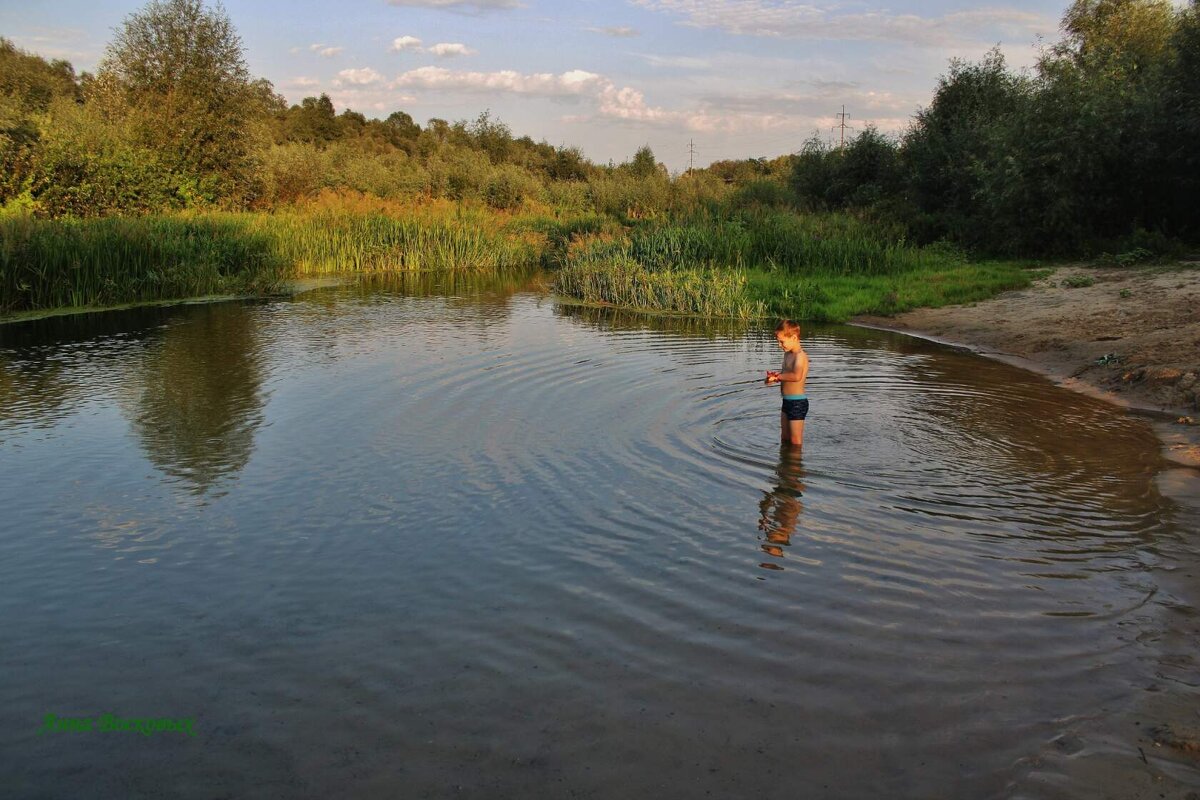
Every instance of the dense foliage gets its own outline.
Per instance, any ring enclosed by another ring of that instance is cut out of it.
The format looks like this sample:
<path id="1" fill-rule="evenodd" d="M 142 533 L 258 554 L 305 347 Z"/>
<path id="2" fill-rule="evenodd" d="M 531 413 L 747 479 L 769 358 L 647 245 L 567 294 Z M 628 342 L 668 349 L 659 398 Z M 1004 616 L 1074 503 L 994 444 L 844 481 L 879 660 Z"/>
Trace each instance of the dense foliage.
<path id="1" fill-rule="evenodd" d="M 423 127 L 400 109 L 378 120 L 348 109 L 338 114 L 328 96 L 310 97 L 289 107 L 266 80 L 254 80 L 247 70 L 241 41 L 222 8 L 207 9 L 201 0 L 153 0 L 118 28 L 96 75 L 77 75 L 66 61 L 47 61 L 0 38 L 0 203 L 4 212 L 56 217 L 160 212 L 183 208 L 268 209 L 303 201 L 327 190 L 351 190 L 389 199 L 441 198 L 480 203 L 502 210 L 540 208 L 567 215 L 598 213 L 629 224 L 725 209 L 798 206 L 801 210 L 844 210 L 902 224 L 913 241 L 949 240 L 970 249 L 998 253 L 1057 254 L 1137 247 L 1164 249 L 1172 239 L 1195 239 L 1199 231 L 1194 201 L 1200 182 L 1200 12 L 1195 1 L 1179 9 L 1168 0 L 1077 0 L 1063 16 L 1061 41 L 1045 50 L 1033 74 L 1014 74 L 996 49 L 975 63 L 954 61 L 904 135 L 893 139 L 869 127 L 840 149 L 813 138 L 794 156 L 719 162 L 672 179 L 645 146 L 623 165 L 592 164 L 579 150 L 517 136 L 485 110 L 474 121 L 430 119 Z"/>
<path id="2" fill-rule="evenodd" d="M 997 48 L 975 63 L 955 60 L 902 136 L 890 137 L 869 126 L 840 149 L 814 137 L 795 155 L 723 161 L 673 177 L 645 146 L 623 164 L 596 165 L 576 149 L 518 136 L 486 110 L 473 120 L 430 119 L 422 126 L 401 109 L 377 120 L 348 109 L 338 113 L 326 94 L 289 106 L 267 81 L 249 75 L 240 38 L 223 10 L 197 0 L 153 0 L 119 27 L 95 76 L 26 52 L 0 37 L 0 311 L 158 299 L 196 294 L 270 290 L 289 277 L 313 272 L 506 267 L 533 261 L 556 270 L 557 290 L 589 301 L 742 317 L 767 311 L 821 319 L 974 299 L 1029 282 L 1017 263 L 979 262 L 966 254 L 1053 255 L 1109 251 L 1117 264 L 1176 249 L 1200 236 L 1195 200 L 1200 180 L 1200 11 L 1163 0 L 1076 0 L 1062 19 L 1063 40 L 1046 49 L 1032 74 L 1010 71 Z"/>
<path id="3" fill-rule="evenodd" d="M 1167 0 L 1076 0 L 1063 17 L 1063 40 L 1044 51 L 1032 75 L 1011 72 L 997 49 L 976 63 L 954 61 L 939 82 L 930 105 L 920 111 L 900 140 L 889 140 L 869 129 L 841 151 L 811 141 L 796 159 L 791 183 L 801 204 L 822 208 L 864 208 L 904 223 L 917 242 L 945 238 L 974 249 L 1002 253 L 1063 255 L 1108 249 L 1171 249 L 1173 239 L 1195 240 L 1200 233 L 1195 201 L 1200 179 L 1200 17 L 1196 2 L 1179 10 Z"/>

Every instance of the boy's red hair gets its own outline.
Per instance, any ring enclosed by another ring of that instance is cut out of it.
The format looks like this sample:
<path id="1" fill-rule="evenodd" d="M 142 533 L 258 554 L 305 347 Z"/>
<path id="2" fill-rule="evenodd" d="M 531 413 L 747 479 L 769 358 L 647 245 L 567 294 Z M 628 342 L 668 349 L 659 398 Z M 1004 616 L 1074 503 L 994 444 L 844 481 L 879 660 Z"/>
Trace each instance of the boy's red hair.
<path id="1" fill-rule="evenodd" d="M 799 338 L 801 331 L 800 325 L 791 319 L 782 319 L 775 327 L 775 333 L 795 334 Z"/>

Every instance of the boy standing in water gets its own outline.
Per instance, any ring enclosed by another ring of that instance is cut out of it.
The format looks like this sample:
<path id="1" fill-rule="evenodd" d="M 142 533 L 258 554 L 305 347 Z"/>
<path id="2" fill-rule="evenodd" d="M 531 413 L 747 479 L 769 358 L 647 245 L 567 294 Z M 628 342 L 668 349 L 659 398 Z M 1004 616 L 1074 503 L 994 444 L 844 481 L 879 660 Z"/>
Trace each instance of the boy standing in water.
<path id="1" fill-rule="evenodd" d="M 805 382 L 809 367 L 809 358 L 800 345 L 800 326 L 789 318 L 779 322 L 775 329 L 775 338 L 785 353 L 783 360 L 782 371 L 767 371 L 766 385 L 780 383 L 783 401 L 781 415 L 781 443 L 802 447 L 804 424 L 809 405 L 805 392 Z"/>

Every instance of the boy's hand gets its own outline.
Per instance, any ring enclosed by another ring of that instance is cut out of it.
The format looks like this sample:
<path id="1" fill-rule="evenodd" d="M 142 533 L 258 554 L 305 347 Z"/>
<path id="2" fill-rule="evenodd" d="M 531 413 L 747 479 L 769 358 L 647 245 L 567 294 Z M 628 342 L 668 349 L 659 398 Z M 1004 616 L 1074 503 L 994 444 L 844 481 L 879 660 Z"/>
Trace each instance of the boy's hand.
<path id="1" fill-rule="evenodd" d="M 766 370 L 766 382 L 769 383 L 780 380 L 779 379 L 780 372 L 776 371 Z"/>

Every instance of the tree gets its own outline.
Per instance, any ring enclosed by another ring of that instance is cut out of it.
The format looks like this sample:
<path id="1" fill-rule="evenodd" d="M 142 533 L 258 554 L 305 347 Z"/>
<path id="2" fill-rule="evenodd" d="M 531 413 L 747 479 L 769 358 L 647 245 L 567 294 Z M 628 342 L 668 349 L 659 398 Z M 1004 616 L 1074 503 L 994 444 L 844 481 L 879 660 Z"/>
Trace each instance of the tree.
<path id="1" fill-rule="evenodd" d="M 651 149 L 647 144 L 637 150 L 629 167 L 630 171 L 635 177 L 642 178 L 652 177 L 658 173 L 658 166 L 654 155 Z"/>
<path id="2" fill-rule="evenodd" d="M 831 189 L 834 201 L 840 205 L 862 207 L 877 203 L 894 194 L 898 188 L 900 178 L 897 144 L 871 125 L 858 134 L 845 149 L 837 164 L 838 168 Z"/>
<path id="3" fill-rule="evenodd" d="M 948 236 L 961 242 L 971 242 L 985 229 L 979 203 L 986 165 L 997 160 L 995 144 L 997 132 L 1005 130 L 1016 111 L 1028 100 L 1030 89 L 1027 80 L 1008 71 L 1003 56 L 998 49 L 992 49 L 978 64 L 952 59 L 948 75 L 940 78 L 931 105 L 919 112 L 903 140 L 902 153 L 909 197 L 919 215 L 915 232 L 921 240 Z"/>
<path id="4" fill-rule="evenodd" d="M 474 140 L 475 146 L 487 153 L 493 164 L 504 163 L 509 157 L 512 149 L 513 139 L 509 127 L 501 121 L 493 119 L 489 110 L 485 110 L 465 129 Z"/>
<path id="5" fill-rule="evenodd" d="M 252 196 L 256 149 L 263 143 L 267 110 L 263 106 L 264 93 L 250 80 L 241 40 L 221 5 L 206 10 L 201 0 L 153 0 L 139 12 L 129 15 L 115 34 L 99 67 L 97 97 L 115 113 L 125 112 L 135 120 L 143 138 L 179 176 L 182 191 L 210 201 L 224 199 L 242 202 Z"/>
<path id="6" fill-rule="evenodd" d="M 395 145 L 399 146 L 403 142 L 410 142 L 418 137 L 422 129 L 408 113 L 401 111 L 395 111 L 387 117 L 384 123 L 389 140 Z"/>
<path id="7" fill-rule="evenodd" d="M 67 61 L 57 60 L 51 62 L 18 48 L 8 39 L 0 37 L 0 205 L 29 189 L 37 149 L 41 140 L 40 119 L 56 100 L 69 100 L 73 105 L 82 99 L 80 86 L 72 66 Z"/>
<path id="8" fill-rule="evenodd" d="M 1165 103 L 1174 112 L 1161 118 L 1167 131 L 1164 136 L 1171 175 L 1175 177 L 1169 188 L 1172 215 L 1181 233 L 1195 237 L 1200 233 L 1200 224 L 1194 212 L 1195 199 L 1200 193 L 1200 149 L 1195 145 L 1200 139 L 1200 2 L 1192 0 L 1191 6 L 1180 14 L 1173 42 L 1175 58 L 1168 72 Z"/>
<path id="9" fill-rule="evenodd" d="M 563 181 L 575 181 L 586 180 L 588 173 L 588 162 L 580 149 L 576 147 L 564 147 L 556 149 L 548 167 L 548 174 L 551 179 Z"/>
<path id="10" fill-rule="evenodd" d="M 1119 79 L 1163 63 L 1170 48 L 1175 25 L 1175 12 L 1170 0 L 1075 0 L 1064 16 L 1061 26 L 1065 39 L 1052 50 L 1055 55 L 1070 58 L 1076 65 L 1094 72 L 1107 72 L 1110 77 Z"/>
<path id="11" fill-rule="evenodd" d="M 287 115 L 286 132 L 290 140 L 308 143 L 323 144 L 336 140 L 340 134 L 335 110 L 330 98 L 324 93 L 317 97 L 305 97 L 299 106 L 291 106 Z"/>
<path id="12" fill-rule="evenodd" d="M 799 203 L 810 208 L 823 208 L 830 204 L 830 188 L 836 174 L 837 162 L 842 154 L 838 151 L 832 150 L 815 132 L 803 145 L 801 151 L 793 161 L 789 183 Z"/>
<path id="13" fill-rule="evenodd" d="M 0 36 L 0 94 L 12 97 L 24 111 L 45 112 L 55 97 L 68 96 L 75 100 L 82 100 L 78 79 L 71 64 L 63 60 L 47 61 L 41 57 L 17 48 L 10 40 Z"/>

